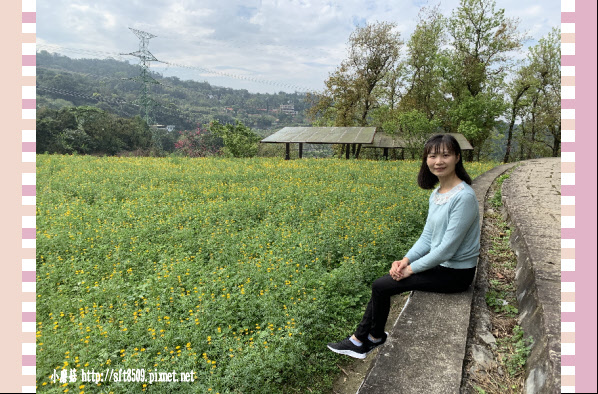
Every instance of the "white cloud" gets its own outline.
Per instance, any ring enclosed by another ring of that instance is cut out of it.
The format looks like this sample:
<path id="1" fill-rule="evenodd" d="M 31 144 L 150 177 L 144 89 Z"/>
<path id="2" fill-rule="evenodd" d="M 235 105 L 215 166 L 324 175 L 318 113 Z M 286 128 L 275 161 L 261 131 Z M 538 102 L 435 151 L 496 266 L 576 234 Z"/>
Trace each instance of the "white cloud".
<path id="1" fill-rule="evenodd" d="M 519 14 L 521 16 L 534 17 L 539 15 L 542 14 L 543 10 L 542 6 L 538 5 L 534 5 L 534 6 L 529 7 L 520 11 Z"/>

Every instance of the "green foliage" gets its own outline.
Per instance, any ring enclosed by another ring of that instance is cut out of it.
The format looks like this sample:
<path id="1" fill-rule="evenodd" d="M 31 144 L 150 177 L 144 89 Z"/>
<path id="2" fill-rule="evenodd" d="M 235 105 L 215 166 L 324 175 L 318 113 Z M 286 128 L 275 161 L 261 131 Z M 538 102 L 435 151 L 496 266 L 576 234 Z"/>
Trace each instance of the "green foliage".
<path id="1" fill-rule="evenodd" d="M 398 135 L 402 138 L 405 144 L 404 152 L 406 153 L 405 157 L 412 159 L 420 159 L 422 148 L 429 137 L 435 132 L 439 131 L 440 121 L 437 119 L 429 120 L 425 113 L 418 109 L 414 109 L 406 111 L 398 109 L 393 110 L 388 107 L 384 106 L 373 112 L 373 119 L 382 125 L 382 129 L 385 133 Z"/>
<path id="2" fill-rule="evenodd" d="M 516 376 L 525 372 L 525 365 L 533 344 L 533 340 L 530 336 L 526 338 L 523 329 L 517 325 L 513 327 L 513 335 L 501 341 L 501 345 L 506 347 L 508 350 L 505 354 L 505 365 L 510 376 Z"/>
<path id="3" fill-rule="evenodd" d="M 237 121 L 235 124 L 222 124 L 217 121 L 215 121 L 209 124 L 209 131 L 214 135 L 221 138 L 224 144 L 223 155 L 239 158 L 246 157 L 253 157 L 257 154 L 258 148 L 258 144 L 261 138 L 257 135 L 248 127 L 242 123 Z"/>
<path id="4" fill-rule="evenodd" d="M 194 131 L 185 131 L 179 132 L 180 136 L 175 145 L 177 152 L 185 156 L 192 157 L 205 157 L 214 155 L 222 145 L 221 139 L 214 135 L 205 128 L 199 127 Z"/>
<path id="5" fill-rule="evenodd" d="M 455 102 L 449 110 L 450 123 L 456 128 L 456 132 L 463 134 L 466 138 L 477 149 L 478 155 L 483 144 L 490 136 L 491 132 L 497 124 L 498 117 L 504 113 L 505 106 L 502 98 L 496 95 L 492 94 L 481 93 L 476 96 L 471 96 L 469 92 L 464 92 L 459 99 L 459 102 Z"/>
<path id="6" fill-rule="evenodd" d="M 505 180 L 509 178 L 511 173 L 512 173 L 512 170 L 498 177 L 495 182 L 496 182 L 496 190 L 494 194 L 490 199 L 489 201 L 492 206 L 497 207 L 497 208 L 502 206 L 503 205 L 502 200 L 502 185 Z"/>
<path id="7" fill-rule="evenodd" d="M 502 193 L 500 189 L 497 189 L 494 194 L 490 200 L 491 205 L 495 207 L 501 207 L 502 205 Z"/>
<path id="8" fill-rule="evenodd" d="M 195 371 L 195 383 L 155 384 L 144 387 L 149 394 L 175 391 L 205 393 L 214 392 L 329 392 L 339 357 L 326 349 L 326 343 L 342 336 L 359 321 L 373 279 L 387 272 L 390 262 L 405 253 L 423 229 L 429 192 L 418 188 L 415 180 L 420 163 L 326 160 L 238 159 L 173 157 L 165 158 L 137 158 L 37 155 L 37 196 L 37 384 L 40 391 L 58 393 L 66 389 L 50 381 L 53 371 L 91 369 L 99 370 L 127 368 L 163 371 Z M 141 392 L 143 384 L 115 382 L 98 387 L 87 382 L 85 391 Z M 486 171 L 492 165 L 475 163 L 466 167 L 473 177 Z"/>
<path id="9" fill-rule="evenodd" d="M 485 297 L 487 305 L 493 309 L 495 313 L 503 313 L 507 315 L 512 317 L 516 317 L 518 313 L 518 309 L 512 305 L 507 301 L 508 295 L 506 292 L 500 291 L 490 290 L 486 292 Z"/>
<path id="10" fill-rule="evenodd" d="M 408 88 L 398 107 L 402 110 L 416 109 L 424 113 L 429 120 L 442 118 L 444 109 L 444 100 L 442 87 L 441 49 L 446 43 L 446 18 L 439 12 L 439 6 L 432 8 L 423 7 L 418 17 L 418 23 L 407 45 L 408 53 L 405 63 L 405 77 Z"/>
<path id="11" fill-rule="evenodd" d="M 440 122 L 437 120 L 429 120 L 425 114 L 417 110 L 410 110 L 412 111 L 400 113 L 397 120 L 399 130 L 406 142 L 405 151 L 410 154 L 411 158 L 416 159 L 420 157 L 422 149 L 426 141 L 434 131 L 438 129 Z"/>
<path id="12" fill-rule="evenodd" d="M 38 141 L 37 148 L 39 152 L 58 153 L 78 153 L 82 154 L 95 153 L 113 155 L 124 150 L 131 151 L 139 149 L 148 149 L 151 145 L 151 133 L 146 123 L 138 116 L 131 119 L 120 118 L 115 115 L 94 107 L 84 106 L 80 107 L 66 107 L 59 110 L 44 108 L 37 112 L 36 132 Z"/>

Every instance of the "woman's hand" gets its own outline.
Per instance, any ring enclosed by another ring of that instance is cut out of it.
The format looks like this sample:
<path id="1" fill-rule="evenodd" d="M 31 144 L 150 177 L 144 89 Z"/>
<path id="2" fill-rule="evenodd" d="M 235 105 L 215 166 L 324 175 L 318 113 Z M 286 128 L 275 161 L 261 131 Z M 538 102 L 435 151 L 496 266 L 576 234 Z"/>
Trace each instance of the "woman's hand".
<path id="1" fill-rule="evenodd" d="M 401 259 L 403 260 L 393 262 L 390 270 L 389 273 L 394 280 L 400 280 L 406 277 L 411 275 L 412 272 L 409 266 L 409 260 L 406 258 Z M 407 276 L 405 276 L 406 272 L 406 268 L 409 268 L 409 272 Z"/>
<path id="2" fill-rule="evenodd" d="M 408 265 L 404 267 L 401 272 L 401 279 L 404 279 L 412 275 L 413 273 L 412 269 L 410 265 Z"/>

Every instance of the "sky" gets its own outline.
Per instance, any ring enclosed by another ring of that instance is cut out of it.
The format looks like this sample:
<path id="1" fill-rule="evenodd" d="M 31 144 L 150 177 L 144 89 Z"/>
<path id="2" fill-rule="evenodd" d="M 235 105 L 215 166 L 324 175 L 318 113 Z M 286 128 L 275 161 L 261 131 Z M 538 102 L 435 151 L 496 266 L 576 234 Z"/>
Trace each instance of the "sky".
<path id="1" fill-rule="evenodd" d="M 135 0 L 51 0 L 37 2 L 37 49 L 60 53 L 73 58 L 112 58 L 138 64 L 139 58 L 125 55 L 140 49 L 140 40 L 129 28 L 149 33 L 155 36 L 148 40 L 147 48 L 160 62 L 150 62 L 150 68 L 166 77 L 175 76 L 183 80 L 206 81 L 213 85 L 247 90 L 253 93 L 267 93 L 303 91 L 321 91 L 327 78 L 346 57 L 349 37 L 356 27 L 375 22 L 395 22 L 404 42 L 408 40 L 416 25 L 419 11 L 422 6 L 435 6 L 439 1 L 412 0 Z M 519 29 L 530 37 L 524 48 L 534 44 L 554 27 L 560 27 L 561 0 L 496 0 L 496 6 L 505 10 L 506 17 L 519 19 Z M 459 6 L 459 0 L 444 0 L 439 6 L 446 17 Z M 512 56 L 525 58 L 525 51 Z"/>

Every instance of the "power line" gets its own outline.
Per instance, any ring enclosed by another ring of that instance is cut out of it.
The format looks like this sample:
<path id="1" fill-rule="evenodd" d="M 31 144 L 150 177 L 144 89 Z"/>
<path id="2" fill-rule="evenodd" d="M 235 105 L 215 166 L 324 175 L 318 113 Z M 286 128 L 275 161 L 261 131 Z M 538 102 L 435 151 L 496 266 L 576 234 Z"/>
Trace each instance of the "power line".
<path id="1" fill-rule="evenodd" d="M 110 77 L 108 76 L 77 71 L 68 70 L 59 68 L 55 68 L 47 66 L 42 66 L 38 65 L 35 67 L 39 70 L 45 70 L 57 72 L 62 73 L 66 73 L 73 74 L 78 76 L 87 77 L 93 77 L 101 82 L 108 81 L 121 81 L 129 79 L 130 80 L 134 80 L 135 78 Z M 175 88 L 174 86 L 162 80 L 159 83 L 159 85 L 170 88 Z M 169 77 L 164 77 L 161 73 L 153 72 L 162 78 L 166 79 Z"/>
<path id="2" fill-rule="evenodd" d="M 130 117 L 134 116 L 122 109 L 122 105 L 128 105 L 141 108 L 139 104 L 116 98 L 107 98 L 95 93 L 91 96 L 77 92 L 49 87 L 45 87 L 40 85 L 36 85 L 37 90 L 45 91 L 50 93 L 74 97 L 109 103 L 110 104 L 121 105 L 120 111 Z M 190 115 L 180 110 L 175 104 L 163 105 L 155 101 L 155 111 L 164 114 L 168 114 L 178 116 L 186 120 L 191 123 L 197 123 L 197 119 L 192 119 Z"/>
<path id="3" fill-rule="evenodd" d="M 52 44 L 36 44 L 37 50 L 42 50 L 46 49 L 52 51 L 62 50 L 64 52 L 68 52 L 79 53 L 84 54 L 95 55 L 99 57 L 108 58 L 116 60 L 125 60 L 125 58 L 118 53 L 110 52 L 95 50 L 91 50 L 80 48 L 65 47 L 63 46 Z"/>
<path id="4" fill-rule="evenodd" d="M 133 105 L 139 107 L 139 105 L 127 101 L 122 99 L 114 98 L 107 98 L 97 94 L 93 96 L 86 95 L 78 92 L 68 91 L 69 90 L 58 89 L 50 87 L 46 87 L 38 85 L 36 85 L 36 89 L 46 91 L 53 93 L 79 97 L 99 101 L 103 101 L 112 103 L 117 104 L 126 104 Z"/>
<path id="5" fill-rule="evenodd" d="M 206 68 L 201 67 L 184 65 L 165 61 L 158 60 L 162 63 L 175 67 L 185 68 L 202 72 L 206 73 L 215 74 L 220 76 L 244 80 L 257 83 L 266 84 L 273 86 L 277 86 L 290 88 L 294 89 L 297 93 L 307 93 L 309 89 L 295 85 L 261 79 L 240 75 L 236 74 L 228 73 Z"/>
<path id="6" fill-rule="evenodd" d="M 98 94 L 91 96 L 76 92 L 60 89 L 58 89 L 36 85 L 37 90 L 45 91 L 56 94 L 80 98 L 97 101 L 104 102 L 111 104 L 121 105 L 121 106 L 125 104 L 134 106 L 139 107 L 139 105 L 121 99 L 115 98 L 107 98 L 102 96 Z M 121 112 L 125 114 L 130 117 L 134 116 L 121 108 Z"/>
<path id="7" fill-rule="evenodd" d="M 159 62 L 170 66 L 183 68 L 204 73 L 212 74 L 217 76 L 247 81 L 255 83 L 292 89 L 299 93 L 306 93 L 313 90 L 302 86 L 264 79 L 251 77 L 228 72 L 224 72 L 212 69 L 194 66 L 179 64 L 156 59 Z M 71 52 L 87 54 L 107 58 L 125 60 L 119 53 L 73 48 L 64 47 L 58 45 L 38 44 L 38 49 L 62 50 L 66 52 Z"/>
<path id="8" fill-rule="evenodd" d="M 52 71 L 60 73 L 65 73 L 72 74 L 83 77 L 93 77 L 101 82 L 106 81 L 120 81 L 123 79 L 119 77 L 111 77 L 103 75 L 89 73 L 85 73 L 81 72 L 45 66 L 38 65 L 36 66 L 37 70 L 45 70 Z"/>

